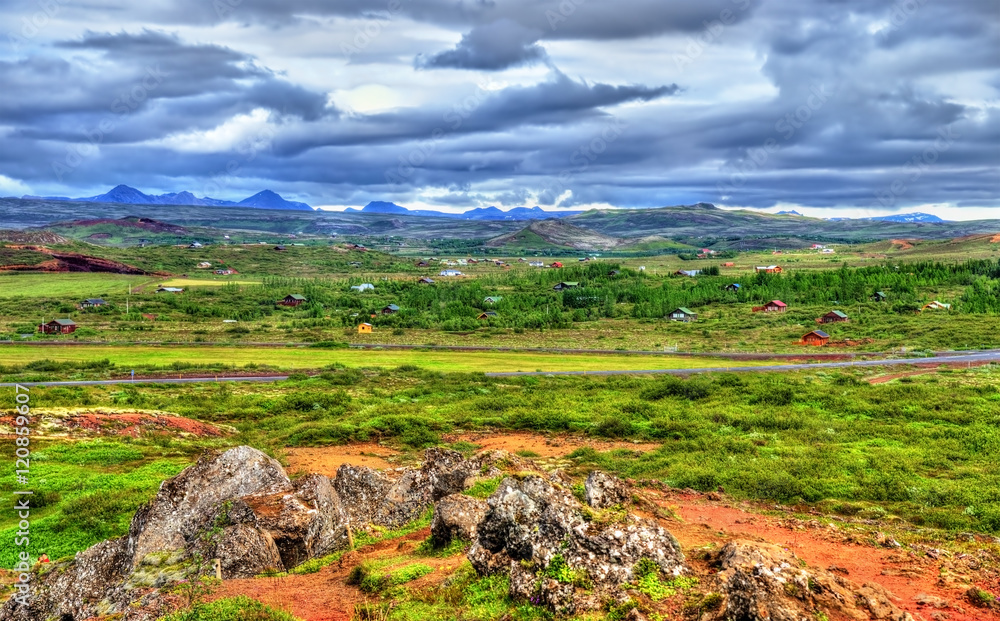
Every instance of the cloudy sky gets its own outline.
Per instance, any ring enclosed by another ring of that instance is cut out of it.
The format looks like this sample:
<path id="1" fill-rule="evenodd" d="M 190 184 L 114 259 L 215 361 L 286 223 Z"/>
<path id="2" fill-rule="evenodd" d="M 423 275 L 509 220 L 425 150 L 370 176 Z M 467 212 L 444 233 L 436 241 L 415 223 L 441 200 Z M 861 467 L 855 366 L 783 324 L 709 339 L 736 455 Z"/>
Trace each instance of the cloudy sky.
<path id="1" fill-rule="evenodd" d="M 386 199 L 408 206 L 460 210 L 483 206 L 579 209 L 595 206 L 649 207 L 706 201 L 725 206 L 852 216 L 921 210 L 956 219 L 1000 216 L 1000 146 L 1000 2 L 983 0 L 144 0 L 3 0 L 0 14 L 0 195 L 95 195 L 121 182 L 151 193 L 179 191 L 237 200 L 265 188 L 313 205 L 338 208 Z"/>

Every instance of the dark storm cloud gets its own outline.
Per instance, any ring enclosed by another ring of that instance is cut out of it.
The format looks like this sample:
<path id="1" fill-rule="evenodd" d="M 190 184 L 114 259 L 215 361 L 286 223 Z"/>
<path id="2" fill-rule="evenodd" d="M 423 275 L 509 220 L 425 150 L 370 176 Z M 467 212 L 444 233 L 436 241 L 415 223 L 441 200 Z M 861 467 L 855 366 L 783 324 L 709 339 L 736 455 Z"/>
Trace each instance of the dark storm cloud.
<path id="1" fill-rule="evenodd" d="M 546 58 L 546 51 L 535 43 L 541 36 L 541 31 L 528 29 L 509 19 L 503 19 L 496 22 L 475 28 L 464 36 L 455 49 L 439 53 L 428 58 L 418 57 L 417 66 L 423 68 L 452 68 L 489 70 L 494 71 L 541 61 Z"/>

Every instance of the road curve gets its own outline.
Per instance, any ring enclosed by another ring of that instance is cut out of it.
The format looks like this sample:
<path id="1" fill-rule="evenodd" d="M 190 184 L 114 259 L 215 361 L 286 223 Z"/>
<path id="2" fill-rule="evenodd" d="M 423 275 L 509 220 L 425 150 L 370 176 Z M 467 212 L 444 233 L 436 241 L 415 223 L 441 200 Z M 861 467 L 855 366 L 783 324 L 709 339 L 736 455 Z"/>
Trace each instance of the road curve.
<path id="1" fill-rule="evenodd" d="M 1000 351 L 993 350 L 969 354 L 886 360 L 865 360 L 845 362 L 809 363 L 760 366 L 729 366 L 683 369 L 647 369 L 643 370 L 520 372 L 492 372 L 483 374 L 489 377 L 548 376 L 598 376 L 655 374 L 684 375 L 712 372 L 785 372 L 819 369 L 911 365 L 956 364 L 967 363 L 971 366 L 989 363 L 1000 363 Z M 288 379 L 287 375 L 270 376 L 228 376 L 193 378 L 164 378 L 96 380 L 0 383 L 0 387 L 29 386 L 86 386 L 132 384 L 181 384 L 215 382 L 274 382 Z"/>

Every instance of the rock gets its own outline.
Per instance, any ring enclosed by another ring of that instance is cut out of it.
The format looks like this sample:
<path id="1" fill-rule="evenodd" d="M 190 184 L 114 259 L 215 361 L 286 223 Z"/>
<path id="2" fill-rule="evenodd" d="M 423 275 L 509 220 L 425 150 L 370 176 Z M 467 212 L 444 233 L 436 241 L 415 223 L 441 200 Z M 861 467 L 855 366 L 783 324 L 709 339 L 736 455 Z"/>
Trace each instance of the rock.
<path id="1" fill-rule="evenodd" d="M 521 480 L 506 478 L 488 501 L 489 510 L 477 529 L 477 536 L 467 556 L 480 576 L 504 572 L 510 573 L 512 596 L 543 603 L 562 615 L 595 608 L 608 598 L 623 599 L 627 581 L 633 580 L 635 563 L 644 558 L 654 561 L 665 574 L 677 575 L 684 571 L 683 556 L 675 539 L 655 522 L 624 513 L 608 516 L 585 509 L 568 490 L 539 475 L 530 475 Z M 562 581 L 554 579 L 552 572 L 562 577 Z"/>
<path id="2" fill-rule="evenodd" d="M 476 463 L 466 459 L 457 451 L 439 448 L 430 448 L 425 451 L 424 461 L 421 468 L 431 487 L 431 497 L 435 502 L 448 495 L 459 493 L 472 486 L 475 480 L 479 475 L 479 468 Z"/>
<path id="3" fill-rule="evenodd" d="M 400 478 L 395 481 L 382 501 L 377 508 L 373 521 L 374 524 L 390 528 L 398 528 L 420 517 L 432 504 L 432 488 L 424 472 L 411 470 L 404 473 Z"/>
<path id="4" fill-rule="evenodd" d="M 815 610 L 838 611 L 838 617 L 887 621 L 913 621 L 912 617 L 895 606 L 890 600 L 888 593 L 880 586 L 872 584 L 856 585 L 842 577 L 823 570 L 805 570 L 794 555 L 776 545 L 744 541 L 734 541 L 725 545 L 710 562 L 720 569 L 707 586 L 723 599 L 710 610 L 703 610 L 697 619 L 701 621 L 727 621 L 731 619 L 790 621 L 813 618 Z"/>
<path id="5" fill-rule="evenodd" d="M 615 477 L 600 471 L 592 471 L 584 483 L 586 501 L 592 507 L 600 509 L 608 508 L 620 504 L 628 504 L 631 500 L 631 490 L 625 482 Z"/>
<path id="6" fill-rule="evenodd" d="M 372 523 L 382 503 L 388 494 L 393 482 L 388 476 L 371 468 L 347 464 L 343 464 L 338 469 L 333 482 L 334 489 L 340 498 L 350 499 L 345 506 L 351 525 L 363 526 Z"/>
<path id="7" fill-rule="evenodd" d="M 245 446 L 241 446 L 221 453 L 205 453 L 195 464 L 162 484 L 155 498 L 137 511 L 131 523 L 128 538 L 128 547 L 132 560 L 129 568 L 140 562 L 148 553 L 187 548 L 199 531 L 206 526 L 206 518 L 215 515 L 217 507 L 225 501 L 253 494 L 273 492 L 290 488 L 291 482 L 279 463 L 258 450 Z"/>
<path id="8" fill-rule="evenodd" d="M 436 504 L 431 527 L 431 532 L 436 544 L 440 546 L 446 545 L 454 539 L 472 542 L 475 538 L 478 526 L 486 515 L 489 508 L 487 502 L 459 494 L 453 494 L 443 498 Z"/>

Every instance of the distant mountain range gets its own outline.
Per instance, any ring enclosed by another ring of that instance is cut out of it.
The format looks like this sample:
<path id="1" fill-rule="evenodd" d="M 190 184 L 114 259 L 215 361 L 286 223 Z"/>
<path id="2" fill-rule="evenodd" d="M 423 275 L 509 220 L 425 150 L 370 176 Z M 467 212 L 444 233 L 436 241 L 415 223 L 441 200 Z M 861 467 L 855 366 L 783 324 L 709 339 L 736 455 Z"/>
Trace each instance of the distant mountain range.
<path id="1" fill-rule="evenodd" d="M 187 191 L 157 195 L 149 195 L 127 185 L 118 185 L 107 193 L 91 197 L 79 198 L 23 196 L 24 199 L 40 199 L 86 202 L 146 205 L 174 205 L 232 207 L 247 207 L 284 210 L 300 210 L 314 211 L 311 206 L 304 203 L 286 200 L 272 190 L 264 190 L 241 201 L 236 202 L 205 197 L 199 198 Z"/>
<path id="2" fill-rule="evenodd" d="M 947 221 L 940 218 L 936 215 L 918 212 L 913 213 L 900 214 L 862 218 L 829 218 L 828 221 L 865 220 L 910 223 L 942 223 Z"/>
<path id="3" fill-rule="evenodd" d="M 361 209 L 349 208 L 345 209 L 344 213 L 369 213 L 437 217 L 468 220 L 489 221 L 514 221 L 569 217 L 583 212 L 577 211 L 546 211 L 537 206 L 532 208 L 520 207 L 504 211 L 494 206 L 469 210 L 462 213 L 453 213 L 430 210 L 411 210 L 391 202 L 373 201 Z"/>

